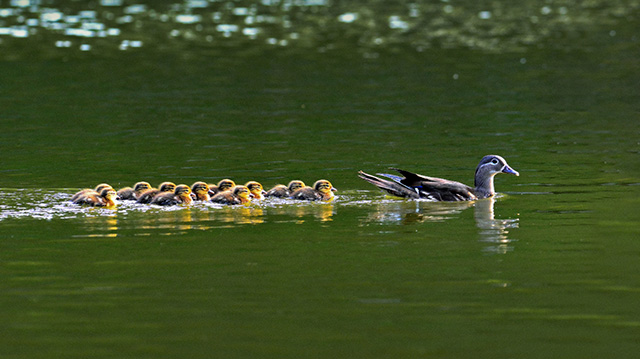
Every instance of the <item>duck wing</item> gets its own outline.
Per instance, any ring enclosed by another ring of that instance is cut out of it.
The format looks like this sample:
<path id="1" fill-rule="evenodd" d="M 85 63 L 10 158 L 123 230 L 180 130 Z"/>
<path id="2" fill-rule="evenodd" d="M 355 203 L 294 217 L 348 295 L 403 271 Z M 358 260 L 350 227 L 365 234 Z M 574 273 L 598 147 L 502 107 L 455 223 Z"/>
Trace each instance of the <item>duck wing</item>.
<path id="1" fill-rule="evenodd" d="M 391 168 L 405 177 L 399 182 L 412 188 L 419 193 L 420 198 L 426 198 L 438 201 L 467 201 L 477 199 L 472 188 L 462 183 L 435 177 L 431 177 L 418 174 L 408 171 L 395 168 Z"/>
<path id="2" fill-rule="evenodd" d="M 366 173 L 362 171 L 358 171 L 358 176 L 362 179 L 372 184 L 394 196 L 406 198 L 418 199 L 420 196 L 418 192 L 413 188 L 401 182 L 399 177 L 392 175 L 388 175 L 380 174 L 388 177 L 391 179 L 385 179 Z"/>

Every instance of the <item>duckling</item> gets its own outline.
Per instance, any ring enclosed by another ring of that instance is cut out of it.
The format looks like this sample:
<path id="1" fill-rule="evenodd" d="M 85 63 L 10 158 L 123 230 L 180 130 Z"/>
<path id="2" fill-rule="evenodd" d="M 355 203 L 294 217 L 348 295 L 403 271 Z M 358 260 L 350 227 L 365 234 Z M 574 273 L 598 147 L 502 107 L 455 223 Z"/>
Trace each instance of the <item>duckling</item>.
<path id="1" fill-rule="evenodd" d="M 224 179 L 220 181 L 219 181 L 217 185 L 211 184 L 209 184 L 209 196 L 213 196 L 219 193 L 223 192 L 236 186 L 235 182 L 232 180 L 228 179 Z"/>
<path id="2" fill-rule="evenodd" d="M 154 197 L 159 193 L 166 192 L 173 193 L 176 187 L 175 183 L 171 182 L 164 182 L 160 184 L 158 189 L 153 188 L 143 191 L 137 200 L 137 203 L 145 204 L 149 204 Z"/>
<path id="3" fill-rule="evenodd" d="M 134 187 L 135 188 L 127 187 L 118 190 L 117 194 L 121 200 L 135 200 L 146 190 L 150 189 L 151 185 L 147 182 L 142 181 L 135 184 Z"/>
<path id="4" fill-rule="evenodd" d="M 266 191 L 264 191 L 263 187 L 259 182 L 255 181 L 250 181 L 245 184 L 245 185 L 249 190 L 251 193 L 253 200 L 260 200 L 264 199 L 264 195 L 266 194 Z"/>
<path id="5" fill-rule="evenodd" d="M 301 188 L 306 187 L 303 181 L 298 180 L 294 180 L 289 182 L 288 186 L 282 185 L 276 185 L 265 194 L 266 197 L 289 198 L 292 193 Z"/>
<path id="6" fill-rule="evenodd" d="M 313 187 L 304 187 L 297 190 L 290 195 L 292 199 L 305 200 L 316 201 L 314 200 L 328 201 L 332 200 L 334 196 L 333 192 L 337 191 L 328 180 L 319 180 L 314 183 Z"/>
<path id="7" fill-rule="evenodd" d="M 189 205 L 192 203 L 191 193 L 191 189 L 187 185 L 181 184 L 175 187 L 174 193 L 168 192 L 163 192 L 158 194 L 151 200 L 151 204 L 166 206 L 182 204 Z"/>
<path id="8" fill-rule="evenodd" d="M 494 175 L 501 173 L 505 173 L 519 176 L 519 173 L 510 167 L 503 157 L 496 155 L 487 155 L 482 158 L 475 171 L 474 188 L 458 182 L 434 177 L 430 177 L 395 168 L 403 177 L 395 175 L 379 174 L 390 179 L 384 179 L 359 171 L 359 177 L 371 183 L 394 196 L 415 199 L 421 198 L 436 201 L 471 201 L 495 196 L 494 181 Z"/>
<path id="9" fill-rule="evenodd" d="M 209 186 L 207 183 L 200 181 L 194 183 L 191 187 L 192 194 L 192 198 L 195 200 L 204 201 L 209 201 L 211 198 L 209 194 Z"/>
<path id="10" fill-rule="evenodd" d="M 227 204 L 231 205 L 238 204 L 246 204 L 250 203 L 251 199 L 251 193 L 249 189 L 245 186 L 235 186 L 234 188 L 217 194 L 211 199 L 211 202 L 223 204 Z"/>
<path id="11" fill-rule="evenodd" d="M 108 207 L 115 206 L 115 200 L 117 195 L 116 191 L 112 188 L 107 188 L 102 188 L 102 190 L 99 194 L 95 191 L 87 192 L 87 194 L 79 196 L 73 203 L 83 205 L 88 205 L 96 207 Z"/>
<path id="12" fill-rule="evenodd" d="M 79 198 L 81 196 L 91 193 L 99 196 L 101 191 L 105 188 L 109 188 L 114 189 L 109 184 L 103 183 L 98 185 L 93 189 L 86 188 L 74 194 L 71 199 L 72 202 Z"/>

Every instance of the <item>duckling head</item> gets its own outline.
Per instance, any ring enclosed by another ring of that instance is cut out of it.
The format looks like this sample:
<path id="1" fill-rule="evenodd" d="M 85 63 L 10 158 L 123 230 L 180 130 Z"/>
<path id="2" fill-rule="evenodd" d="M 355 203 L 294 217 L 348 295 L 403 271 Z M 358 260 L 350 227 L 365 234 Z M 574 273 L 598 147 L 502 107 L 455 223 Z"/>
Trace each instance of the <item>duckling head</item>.
<path id="1" fill-rule="evenodd" d="M 196 194 L 207 194 L 209 190 L 209 187 L 207 183 L 200 181 L 196 182 L 191 186 L 191 191 Z"/>
<path id="2" fill-rule="evenodd" d="M 293 180 L 291 181 L 290 181 L 287 187 L 291 193 L 295 192 L 297 190 L 306 186 L 304 182 L 300 180 Z"/>
<path id="3" fill-rule="evenodd" d="M 333 192 L 337 191 L 328 180 L 319 180 L 314 183 L 314 184 L 313 188 L 318 192 L 322 194 L 323 198 L 322 200 L 329 201 L 327 200 L 332 200 L 334 196 Z"/>
<path id="4" fill-rule="evenodd" d="M 219 181 L 217 186 L 219 192 L 225 191 L 232 188 L 236 186 L 235 182 L 232 180 L 228 179 L 224 179 L 220 181 Z"/>
<path id="5" fill-rule="evenodd" d="M 181 184 L 175 187 L 174 194 L 181 199 L 184 204 L 191 204 L 192 202 L 191 194 L 191 190 L 189 186 L 182 184 Z"/>
<path id="6" fill-rule="evenodd" d="M 249 190 L 254 199 L 262 199 L 264 198 L 264 194 L 266 194 L 266 191 L 264 191 L 263 187 L 259 182 L 255 181 L 250 181 L 245 184 L 245 185 Z"/>
<path id="7" fill-rule="evenodd" d="M 137 182 L 134 186 L 134 192 L 138 195 L 147 190 L 151 188 L 151 185 L 147 182 L 141 181 L 143 182 Z"/>
<path id="8" fill-rule="evenodd" d="M 102 183 L 98 185 L 94 188 L 95 192 L 101 193 L 103 189 L 108 188 L 113 189 L 113 187 L 108 184 L 104 183 Z"/>
<path id="9" fill-rule="evenodd" d="M 112 206 L 115 205 L 115 201 L 117 198 L 117 192 L 112 188 L 103 188 L 100 194 L 106 201 L 108 206 Z"/>
<path id="10" fill-rule="evenodd" d="M 174 191 L 174 194 L 180 196 L 188 196 L 191 194 L 191 190 L 189 186 L 182 184 L 178 185 L 177 185 Z"/>
<path id="11" fill-rule="evenodd" d="M 319 192 L 326 195 L 326 194 L 330 194 L 337 191 L 328 180 L 319 180 L 314 183 L 314 189 Z"/>
<path id="12" fill-rule="evenodd" d="M 164 182 L 159 185 L 159 190 L 162 192 L 174 192 L 176 187 L 175 183 L 171 182 Z"/>
<path id="13" fill-rule="evenodd" d="M 233 191 L 233 194 L 240 199 L 242 203 L 249 203 L 251 200 L 251 193 L 249 189 L 245 186 L 236 186 Z"/>

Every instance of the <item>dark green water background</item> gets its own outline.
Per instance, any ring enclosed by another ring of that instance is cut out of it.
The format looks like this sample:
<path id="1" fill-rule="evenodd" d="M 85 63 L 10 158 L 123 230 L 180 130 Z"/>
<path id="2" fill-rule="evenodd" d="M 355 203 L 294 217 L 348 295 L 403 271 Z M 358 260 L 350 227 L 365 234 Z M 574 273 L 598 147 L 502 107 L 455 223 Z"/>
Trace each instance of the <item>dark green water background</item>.
<path id="1" fill-rule="evenodd" d="M 621 27 L 616 38 L 605 34 L 587 41 L 584 49 L 565 50 L 546 47 L 497 53 L 460 49 L 435 49 L 421 53 L 383 52 L 371 59 L 359 53 L 330 53 L 261 51 L 258 55 L 233 50 L 217 56 L 196 49 L 188 55 L 142 51 L 105 56 L 94 54 L 3 61 L 0 76 L 0 353 L 3 358 L 442 358 L 635 358 L 640 349 L 640 146 L 638 41 Z M 267 187 L 293 179 L 329 179 L 340 190 L 333 204 L 271 202 L 240 208 L 201 206 L 165 210 L 124 204 L 115 210 L 79 208 L 67 203 L 72 192 L 104 182 L 123 188 L 138 181 L 215 182 L 227 176 L 239 182 L 257 180 Z M 484 154 L 502 154 L 521 176 L 497 176 L 498 198 L 465 205 L 390 200 L 356 176 L 357 171 L 379 172 L 393 166 L 472 184 L 474 167 Z"/>

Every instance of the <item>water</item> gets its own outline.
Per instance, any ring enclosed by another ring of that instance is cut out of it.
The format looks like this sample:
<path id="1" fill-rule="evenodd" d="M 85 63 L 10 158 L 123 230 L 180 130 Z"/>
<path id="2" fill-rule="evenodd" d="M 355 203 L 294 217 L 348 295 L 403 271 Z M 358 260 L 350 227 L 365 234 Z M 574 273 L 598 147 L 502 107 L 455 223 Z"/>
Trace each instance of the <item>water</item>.
<path id="1" fill-rule="evenodd" d="M 458 47 L 419 52 L 390 49 L 371 56 L 367 45 L 352 52 L 271 52 L 259 46 L 226 53 L 186 47 L 151 50 L 148 42 L 136 51 L 109 52 L 98 46 L 76 54 L 5 55 L 0 75 L 0 305 L 2 358 L 147 357 L 346 357 L 533 358 L 636 357 L 640 328 L 638 259 L 640 170 L 640 126 L 637 101 L 637 45 L 626 26 L 615 23 L 616 35 L 588 35 L 566 50 L 543 44 L 519 51 L 481 52 Z M 118 189 L 144 179 L 156 185 L 165 180 L 189 184 L 202 179 L 211 183 L 229 177 L 240 183 L 258 179 L 266 188 L 295 179 L 329 179 L 339 191 L 331 204 L 276 200 L 235 207 L 200 204 L 187 208 L 122 204 L 115 209 L 81 208 L 68 202 L 74 191 L 106 181 Z M 396 167 L 472 184 L 474 168 L 483 155 L 501 154 L 521 176 L 496 176 L 497 198 L 469 203 L 437 203 L 391 199 L 357 177 L 358 169 L 373 173 Z M 30 45 L 38 50 L 55 43 L 29 37 L 3 41 L 0 46 Z M 496 20 L 496 9 L 473 9 L 488 19 Z M 361 11 L 340 8 L 337 15 Z M 402 28 L 404 17 L 392 20 Z"/>

